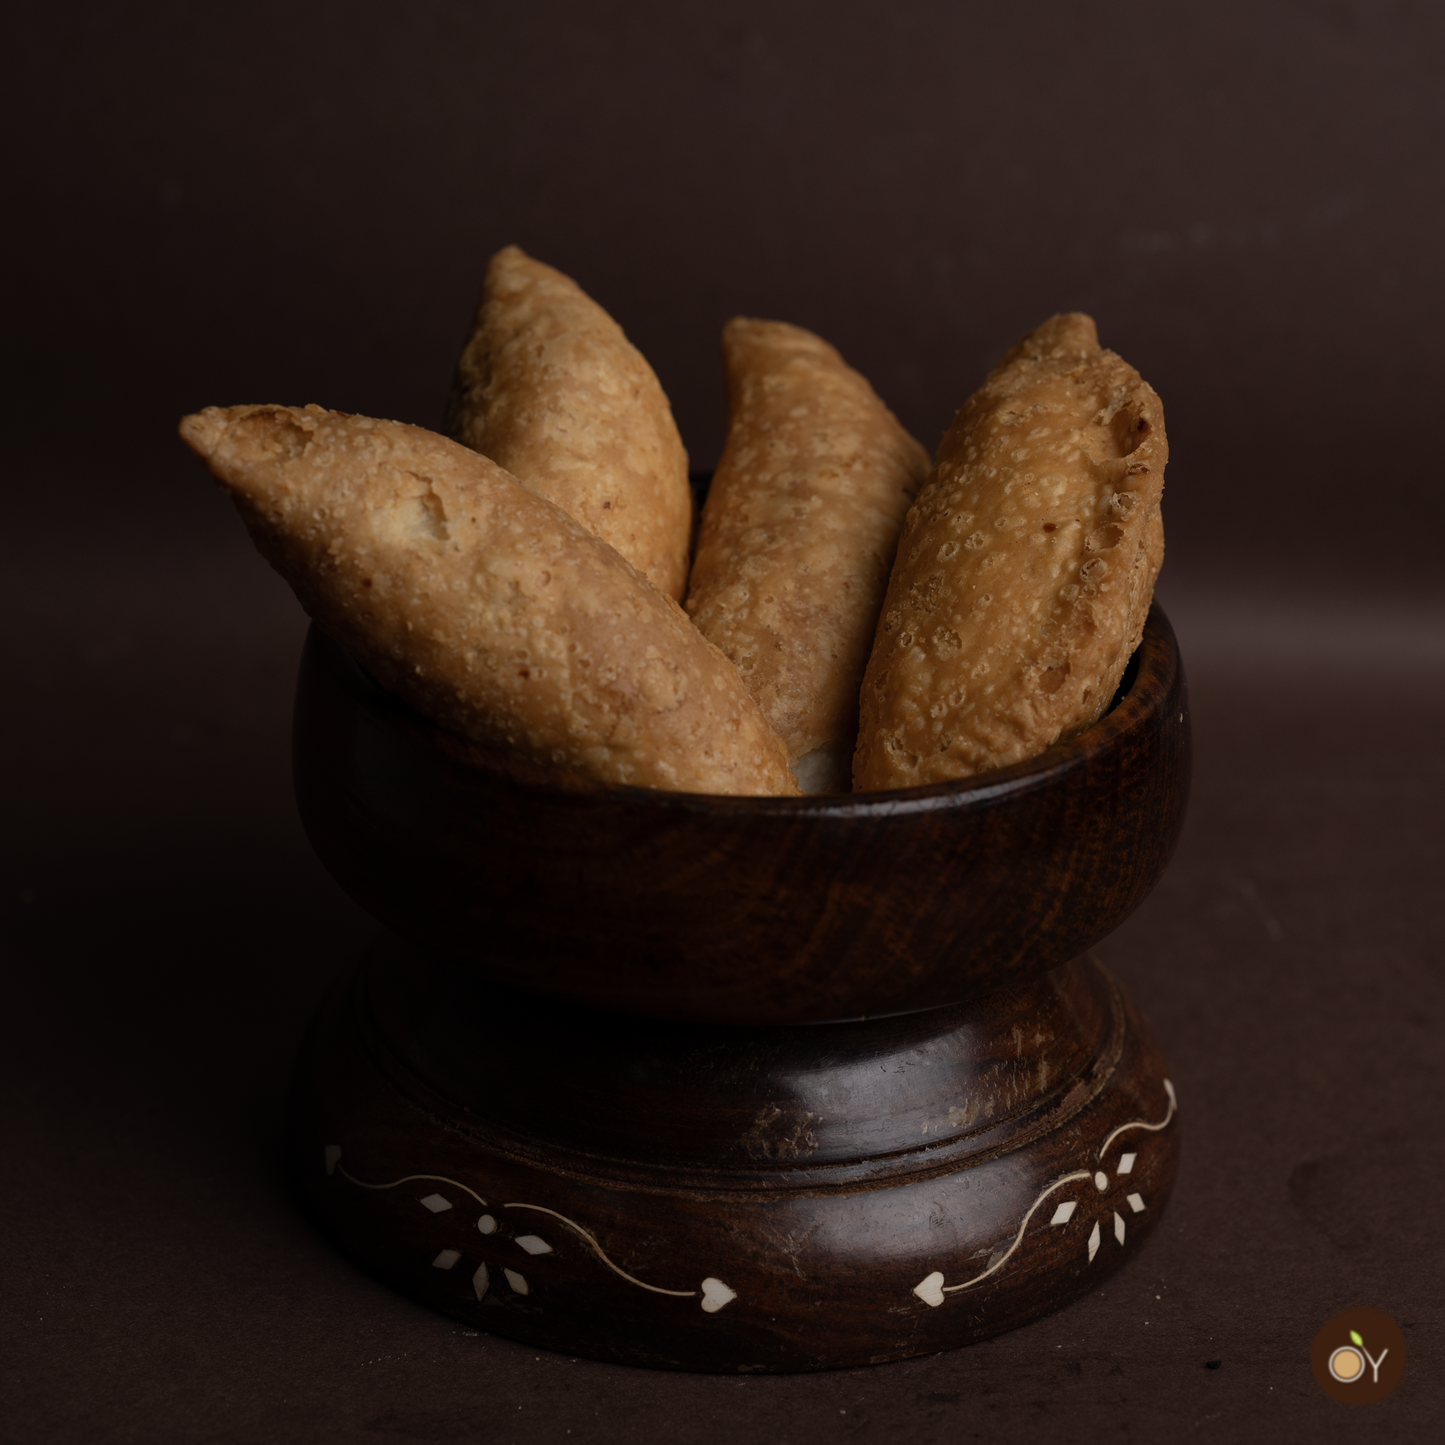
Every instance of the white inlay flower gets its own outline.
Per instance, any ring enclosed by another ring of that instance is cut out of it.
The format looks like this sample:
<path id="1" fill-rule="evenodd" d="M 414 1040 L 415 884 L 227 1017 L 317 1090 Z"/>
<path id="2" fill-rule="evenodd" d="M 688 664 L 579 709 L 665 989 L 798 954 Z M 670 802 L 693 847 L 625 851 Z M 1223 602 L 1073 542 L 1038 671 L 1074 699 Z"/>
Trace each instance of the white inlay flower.
<path id="1" fill-rule="evenodd" d="M 994 1250 L 985 1269 L 958 1283 L 945 1286 L 943 1272 L 934 1271 L 912 1289 L 913 1294 L 933 1308 L 942 1305 L 947 1294 L 968 1290 L 1001 1269 L 1020 1246 L 1035 1213 L 1050 1195 L 1061 1189 L 1092 1183 L 1099 1195 L 1108 1194 L 1111 1181 L 1104 1169 L 1082 1169 L 1060 1176 L 1043 1188 L 1022 1218 L 1011 1244 Z M 1099 1147 L 1096 1157 L 1101 1162 L 1116 1139 L 1133 1131 L 1157 1132 L 1168 1127 L 1177 1109 L 1177 1098 L 1171 1081 L 1163 1080 L 1167 1101 L 1166 1111 L 1160 1120 L 1135 1119 L 1114 1128 Z M 1123 1248 L 1127 1234 L 1125 1219 L 1118 1209 L 1106 1207 L 1105 1214 L 1094 1219 L 1086 1244 L 1088 1262 L 1093 1263 L 1103 1239 L 1102 1220 L 1112 1213 L 1114 1238 Z M 1085 1200 L 1059 1200 L 1049 1222 L 1051 1226 L 1068 1226 Z M 1116 1178 L 1131 1175 L 1138 1157 L 1137 1150 L 1121 1154 L 1116 1164 Z M 1140 1214 L 1146 1207 L 1141 1193 L 1129 1193 L 1125 1200 L 1131 1212 Z"/>
<path id="2" fill-rule="evenodd" d="M 551 1216 L 583 1240 L 602 1265 L 633 1286 L 660 1295 L 700 1299 L 701 1309 L 714 1314 L 739 1296 L 737 1292 L 717 1277 L 707 1277 L 699 1289 L 676 1290 L 664 1288 L 633 1276 L 610 1259 L 596 1239 L 581 1224 L 539 1204 L 503 1204 L 501 1208 L 532 1210 Z M 386 1191 L 416 1180 L 435 1180 L 468 1195 L 485 1209 L 489 1202 L 468 1185 L 441 1175 L 415 1174 L 387 1182 L 375 1182 L 356 1177 L 340 1166 L 341 1146 L 328 1144 L 323 1151 L 323 1162 L 328 1175 L 339 1175 L 353 1186 L 366 1190 Z M 532 1257 L 554 1254 L 554 1246 L 538 1234 L 513 1235 L 514 1242 Z M 435 1191 L 417 1200 L 430 1214 L 446 1213 L 454 1208 L 452 1200 Z M 480 1302 L 490 1287 L 489 1265 L 480 1262 L 471 1277 L 475 1297 Z M 432 1267 L 448 1271 L 464 1258 L 462 1250 L 446 1247 L 432 1259 Z M 519 1271 L 503 1267 L 503 1274 L 513 1293 L 530 1295 L 530 1283 Z M 499 1232 L 498 1220 L 490 1213 L 484 1213 L 475 1220 L 478 1232 L 487 1237 Z"/>
<path id="3" fill-rule="evenodd" d="M 1074 1217 L 1081 1201 L 1075 1200 L 1064 1200 L 1057 1205 L 1050 1220 L 1050 1226 L 1066 1226 Z M 1100 1222 L 1096 1220 L 1087 1241 L 1088 1260 L 1092 1263 L 1098 1252 L 1103 1236 Z M 1113 1210 L 1113 1232 L 1118 1244 L 1122 1247 L 1126 1239 L 1126 1224 L 1119 1211 Z M 1131 1174 L 1138 1156 L 1136 1151 L 1121 1156 L 1115 1173 L 1119 1176 Z M 1146 1206 L 1140 1193 L 1131 1193 L 1125 1198 L 1130 1210 L 1135 1213 L 1143 1212 Z M 1101 1170 L 1095 1172 L 1091 1181 L 1099 1192 L 1106 1192 L 1110 1183 L 1107 1175 Z M 1089 1177 L 1086 1170 L 1072 1177 L 1081 1181 Z M 941 1303 L 942 1289 L 940 1276 L 939 1294 Z M 920 1290 L 916 1287 L 914 1293 L 919 1294 Z"/>

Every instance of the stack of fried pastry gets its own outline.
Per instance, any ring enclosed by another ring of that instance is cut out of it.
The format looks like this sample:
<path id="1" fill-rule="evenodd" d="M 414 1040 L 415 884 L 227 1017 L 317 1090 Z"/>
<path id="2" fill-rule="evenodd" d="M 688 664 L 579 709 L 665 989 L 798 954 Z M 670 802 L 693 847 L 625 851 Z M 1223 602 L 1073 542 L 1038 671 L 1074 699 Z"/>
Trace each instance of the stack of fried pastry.
<path id="1" fill-rule="evenodd" d="M 727 444 L 709 490 L 690 567 L 692 508 L 685 451 L 658 379 L 615 322 L 570 279 L 510 246 L 490 262 L 473 333 L 460 359 L 443 437 L 416 427 L 309 407 L 214 407 L 183 420 L 180 433 L 232 495 L 259 549 L 293 587 L 307 612 L 390 690 L 441 725 L 506 756 L 611 783 L 688 792 L 777 795 L 899 788 L 954 780 L 1028 758 L 1091 725 L 1108 705 L 1141 634 L 1164 546 L 1159 506 L 1167 448 L 1159 398 L 1123 360 L 1100 347 L 1089 317 L 1054 316 L 1016 346 L 956 415 L 933 464 L 869 386 L 825 341 L 793 325 L 738 317 L 723 332 L 730 410 Z"/>

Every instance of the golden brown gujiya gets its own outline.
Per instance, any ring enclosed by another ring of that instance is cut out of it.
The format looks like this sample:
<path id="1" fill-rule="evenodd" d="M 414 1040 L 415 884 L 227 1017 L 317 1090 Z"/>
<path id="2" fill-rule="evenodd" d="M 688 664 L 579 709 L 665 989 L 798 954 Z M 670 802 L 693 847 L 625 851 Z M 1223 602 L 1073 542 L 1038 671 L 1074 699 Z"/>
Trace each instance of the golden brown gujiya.
<path id="1" fill-rule="evenodd" d="M 858 720 L 858 693 L 903 518 L 928 470 L 928 457 L 863 379 L 830 345 L 808 331 L 781 322 L 736 318 L 723 331 L 730 406 L 729 435 L 705 504 L 686 608 L 701 631 L 733 660 L 788 750 L 789 761 L 806 792 L 847 791 Z"/>
<path id="2" fill-rule="evenodd" d="M 615 550 L 488 458 L 420 428 L 306 407 L 251 406 L 207 410 L 183 420 L 180 434 L 230 491 L 259 549 L 293 587 L 308 613 L 389 689 L 441 725 L 491 748 L 607 782 L 674 790 L 758 795 L 797 793 L 782 747 L 731 663 L 697 633 L 679 606 L 645 581 Z"/>
<path id="3" fill-rule="evenodd" d="M 446 430 L 451 437 L 476 450 L 549 499 L 621 553 L 659 589 L 680 601 L 686 584 L 692 523 L 687 457 L 667 399 L 651 367 L 609 315 L 566 276 L 510 245 L 491 258 L 472 335 L 460 357 L 447 413 Z"/>
<path id="4" fill-rule="evenodd" d="M 1014 347 L 955 417 L 927 482 L 905 523 L 863 686 L 854 779 L 856 789 L 898 788 L 957 779 L 1024 760 L 1094 723 L 1109 703 L 1140 637 L 1164 552 L 1160 503 L 1168 451 L 1161 400 L 1132 367 L 1098 343 L 1093 320 L 1081 314 L 1054 316 Z"/>

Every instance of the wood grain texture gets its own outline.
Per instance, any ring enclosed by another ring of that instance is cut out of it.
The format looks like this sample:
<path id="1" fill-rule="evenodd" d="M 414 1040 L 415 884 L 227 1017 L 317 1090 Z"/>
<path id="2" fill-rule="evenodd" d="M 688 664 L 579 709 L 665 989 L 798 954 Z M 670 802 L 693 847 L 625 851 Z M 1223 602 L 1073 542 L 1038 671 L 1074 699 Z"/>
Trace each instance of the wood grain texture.
<path id="1" fill-rule="evenodd" d="M 623 1020 L 518 995 L 390 939 L 322 1010 L 303 1054 L 293 1106 L 292 1163 L 311 1212 L 340 1248 L 404 1293 L 477 1327 L 551 1349 L 655 1367 L 741 1372 L 814 1370 L 897 1359 L 976 1341 L 1063 1306 L 1133 1256 L 1161 1212 L 1173 1183 L 1179 1143 L 1172 1096 L 1157 1049 L 1113 982 L 1092 960 L 1080 959 L 975 1004 L 895 1018 L 816 1027 L 746 1028 Z"/>
<path id="2" fill-rule="evenodd" d="M 1076 956 L 1118 925 L 1146 896 L 1173 853 L 1187 800 L 1190 752 L 1187 689 L 1172 630 L 1156 606 L 1116 707 L 1089 731 L 1027 763 L 962 782 L 859 796 L 762 799 L 655 793 L 546 774 L 522 775 L 495 767 L 481 750 L 425 721 L 375 685 L 335 644 L 313 630 L 301 666 L 294 722 L 294 777 L 300 813 L 321 859 L 351 896 L 389 928 L 494 982 L 581 1006 L 631 1015 L 706 1023 L 779 1024 L 880 1015 L 961 1002 L 1036 976 Z"/>

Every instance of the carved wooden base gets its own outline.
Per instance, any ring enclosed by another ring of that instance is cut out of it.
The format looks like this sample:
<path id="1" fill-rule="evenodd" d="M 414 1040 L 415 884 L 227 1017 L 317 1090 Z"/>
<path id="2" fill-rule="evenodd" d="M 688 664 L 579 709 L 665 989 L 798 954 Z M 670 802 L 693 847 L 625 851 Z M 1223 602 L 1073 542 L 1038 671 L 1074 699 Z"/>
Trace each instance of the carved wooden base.
<path id="1" fill-rule="evenodd" d="M 1112 979 L 1089 957 L 977 1003 L 876 1020 L 771 1028 L 680 1025 L 615 1017 L 510 993 L 387 938 L 321 1011 L 301 1059 L 294 1102 L 294 1161 L 305 1196 L 328 1234 L 365 1267 L 411 1297 L 479 1328 L 563 1352 L 643 1365 L 713 1371 L 797 1371 L 882 1362 L 967 1344 L 1065 1306 L 1127 1260 L 1158 1218 L 1174 1181 L 1178 1144 L 1174 1094 L 1157 1049 Z"/>

